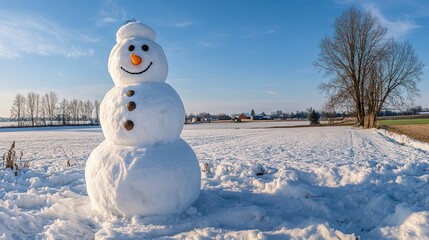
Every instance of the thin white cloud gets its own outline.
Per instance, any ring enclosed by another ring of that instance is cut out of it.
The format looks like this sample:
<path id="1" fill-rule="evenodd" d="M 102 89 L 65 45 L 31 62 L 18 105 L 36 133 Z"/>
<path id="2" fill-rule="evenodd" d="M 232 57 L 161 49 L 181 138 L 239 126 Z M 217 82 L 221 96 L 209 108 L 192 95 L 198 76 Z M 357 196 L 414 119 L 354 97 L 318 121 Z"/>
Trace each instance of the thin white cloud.
<path id="1" fill-rule="evenodd" d="M 264 90 L 264 92 L 270 95 L 280 95 L 276 92 L 271 90 Z"/>
<path id="2" fill-rule="evenodd" d="M 164 48 L 164 52 L 165 52 L 167 56 L 178 55 L 180 55 L 186 53 L 187 51 L 184 47 L 180 46 L 176 46 L 172 47 L 166 47 Z"/>
<path id="3" fill-rule="evenodd" d="M 123 8 L 119 6 L 115 0 L 105 0 L 101 9 L 100 8 L 100 13 L 98 17 L 96 17 L 96 25 L 98 26 L 102 26 L 118 22 L 125 22 L 125 21 L 130 19 L 130 17 L 127 13 Z"/>
<path id="4" fill-rule="evenodd" d="M 388 35 L 396 38 L 400 38 L 405 36 L 415 29 L 419 28 L 421 27 L 417 24 L 411 19 L 407 18 L 399 20 L 390 20 L 383 14 L 379 8 L 372 4 L 365 4 L 363 7 L 369 11 L 380 20 L 381 24 L 388 28 Z"/>
<path id="5" fill-rule="evenodd" d="M 93 56 L 94 52 L 93 49 L 81 49 L 74 47 L 72 47 L 66 54 L 67 57 L 76 58 L 86 56 Z"/>
<path id="6" fill-rule="evenodd" d="M 98 39 L 88 36 L 86 36 L 72 29 L 67 29 L 51 21 L 35 16 L 22 15 L 15 13 L 0 11 L 0 58 L 16 58 L 26 54 L 32 54 L 48 56 L 53 55 L 62 55 L 68 57 L 72 57 L 93 56 L 93 49 L 86 47 L 79 47 L 74 45 L 91 42 L 96 42 Z"/>
<path id="7" fill-rule="evenodd" d="M 222 32 L 211 32 L 201 39 L 202 40 L 197 41 L 197 44 L 202 46 L 205 47 L 211 47 L 215 45 L 218 45 L 224 42 L 224 41 L 230 36 Z"/>
<path id="8" fill-rule="evenodd" d="M 268 86 L 277 86 L 280 84 L 276 83 L 266 83 L 263 85 Z"/>
<path id="9" fill-rule="evenodd" d="M 54 71 L 57 76 L 61 78 L 65 77 L 65 74 L 57 70 Z"/>
<path id="10" fill-rule="evenodd" d="M 204 47 L 211 47 L 213 44 L 211 42 L 207 41 L 199 41 L 196 43 Z"/>
<path id="11" fill-rule="evenodd" d="M 342 5 L 359 5 L 366 10 L 371 12 L 375 16 L 377 17 L 382 25 L 388 28 L 388 36 L 396 38 L 401 38 L 406 36 L 414 30 L 421 27 L 412 18 L 425 17 L 429 15 L 429 8 L 427 4 L 420 2 L 411 0 L 405 1 L 396 1 L 390 0 L 390 1 L 366 0 L 334 0 L 335 3 Z M 399 8 L 402 6 L 406 7 L 408 12 L 407 14 L 403 13 L 398 13 L 395 19 L 388 18 L 385 13 L 386 9 Z"/>
<path id="12" fill-rule="evenodd" d="M 97 26 L 102 26 L 107 24 L 114 23 L 118 20 L 112 17 L 101 17 L 97 19 L 96 22 Z"/>
<path id="13" fill-rule="evenodd" d="M 169 26 L 180 28 L 188 27 L 194 25 L 192 21 L 184 21 L 180 22 L 176 22 L 169 24 L 166 25 Z"/>
<path id="14" fill-rule="evenodd" d="M 243 36 L 243 38 L 253 38 L 262 36 L 269 35 L 276 33 L 276 31 L 272 29 L 267 29 L 269 30 L 261 30 L 263 31 L 257 30 L 248 30 Z"/>
<path id="15" fill-rule="evenodd" d="M 169 79 L 169 81 L 174 82 L 186 82 L 193 81 L 196 79 L 190 78 L 172 78 L 174 79 Z"/>

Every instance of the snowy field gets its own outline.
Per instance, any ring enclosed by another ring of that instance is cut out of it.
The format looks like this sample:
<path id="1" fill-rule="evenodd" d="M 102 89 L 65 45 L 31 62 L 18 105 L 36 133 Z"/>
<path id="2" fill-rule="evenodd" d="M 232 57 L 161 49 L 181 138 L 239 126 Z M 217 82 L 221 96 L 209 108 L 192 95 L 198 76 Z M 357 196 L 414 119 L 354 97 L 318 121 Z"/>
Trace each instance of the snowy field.
<path id="1" fill-rule="evenodd" d="M 341 127 L 269 129 L 266 123 L 214 124 L 186 125 L 182 137 L 194 148 L 203 171 L 201 195 L 195 204 L 181 215 L 123 218 L 106 218 L 91 210 L 84 183 L 84 168 L 86 160 L 92 150 L 104 139 L 99 127 L 73 127 L 29 129 L 0 129 L 0 154 L 6 152 L 12 141 L 16 139 L 16 150 L 24 152 L 23 161 L 30 161 L 30 168 L 21 170 L 17 177 L 11 170 L 0 169 L 0 239 L 186 239 L 356 239 L 429 239 L 429 145 L 413 141 L 403 136 L 392 135 L 380 130 L 363 130 L 350 127 Z M 67 166 L 68 160 L 73 166 Z"/>

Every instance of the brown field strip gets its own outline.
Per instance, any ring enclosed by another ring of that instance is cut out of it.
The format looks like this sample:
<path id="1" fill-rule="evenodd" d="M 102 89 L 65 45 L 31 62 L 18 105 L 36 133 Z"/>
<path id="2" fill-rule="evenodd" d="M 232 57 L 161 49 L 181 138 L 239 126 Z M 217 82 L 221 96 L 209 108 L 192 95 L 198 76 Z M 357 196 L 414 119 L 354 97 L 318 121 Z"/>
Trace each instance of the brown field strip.
<path id="1" fill-rule="evenodd" d="M 387 126 L 387 130 L 400 134 L 403 134 L 408 136 L 411 138 L 424 142 L 429 142 L 429 124 L 411 124 L 409 125 L 391 125 Z"/>

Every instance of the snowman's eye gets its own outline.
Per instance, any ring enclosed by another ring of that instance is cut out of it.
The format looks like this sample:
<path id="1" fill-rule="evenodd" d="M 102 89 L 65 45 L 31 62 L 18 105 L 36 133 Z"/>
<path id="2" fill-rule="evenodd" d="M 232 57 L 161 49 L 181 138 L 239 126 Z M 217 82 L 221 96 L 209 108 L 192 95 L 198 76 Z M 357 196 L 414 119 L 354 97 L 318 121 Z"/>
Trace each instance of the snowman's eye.
<path id="1" fill-rule="evenodd" d="M 149 49 L 150 48 L 146 45 L 143 45 L 142 48 L 143 51 L 148 51 Z"/>
<path id="2" fill-rule="evenodd" d="M 134 45 L 130 45 L 128 48 L 129 51 L 133 51 L 135 48 L 135 46 Z"/>

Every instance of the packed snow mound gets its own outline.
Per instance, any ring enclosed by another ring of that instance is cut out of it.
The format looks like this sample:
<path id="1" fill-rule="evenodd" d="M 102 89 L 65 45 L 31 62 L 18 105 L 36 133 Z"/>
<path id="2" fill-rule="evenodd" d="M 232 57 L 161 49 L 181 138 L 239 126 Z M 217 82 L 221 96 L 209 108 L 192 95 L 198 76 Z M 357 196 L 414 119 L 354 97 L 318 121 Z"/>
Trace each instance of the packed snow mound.
<path id="1" fill-rule="evenodd" d="M 166 144 L 158 144 L 141 147 L 115 145 L 105 141 L 95 148 L 88 159 L 85 172 L 87 189 L 93 208 L 102 213 L 123 216 L 143 215 L 174 214 L 183 212 L 198 198 L 200 189 L 200 171 L 195 154 L 188 144 L 180 138 L 176 141 Z"/>
<path id="2" fill-rule="evenodd" d="M 100 108 L 100 119 L 103 132 L 107 140 L 120 145 L 143 145 L 174 141 L 178 139 L 183 128 L 185 116 L 184 106 L 179 96 L 173 88 L 166 83 L 146 83 L 144 84 L 139 84 L 115 87 L 108 92 L 102 102 Z M 122 126 L 126 120 L 133 121 L 133 128 L 129 131 Z M 129 111 L 131 101 L 133 104 L 133 110 Z M 128 96 L 131 91 L 134 93 L 130 96 Z"/>

